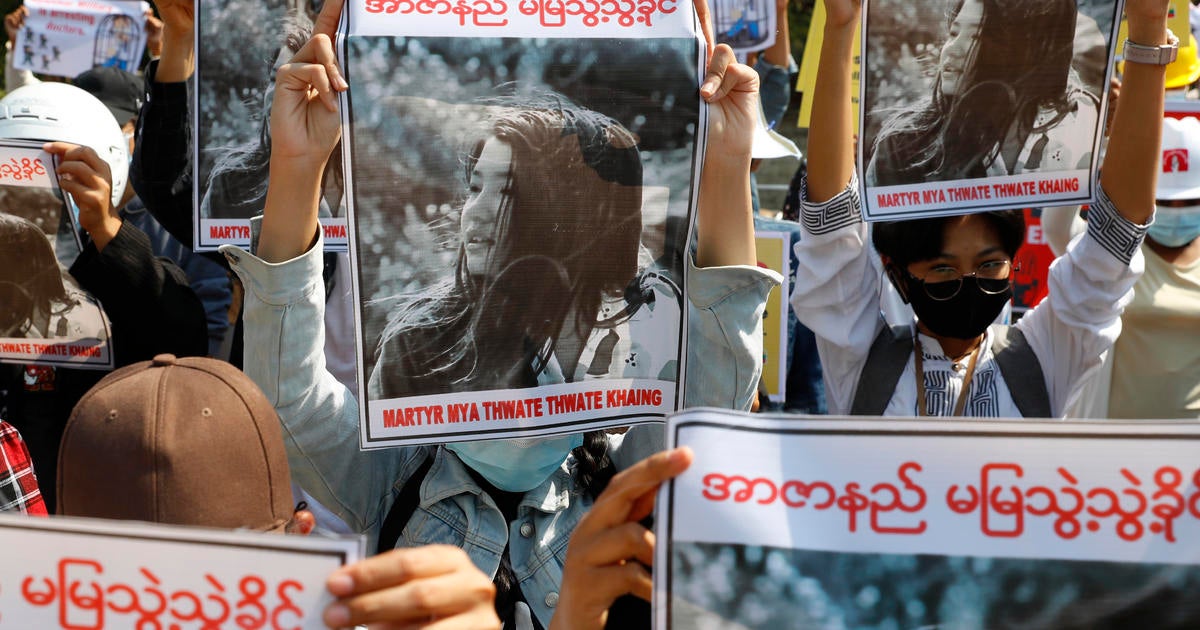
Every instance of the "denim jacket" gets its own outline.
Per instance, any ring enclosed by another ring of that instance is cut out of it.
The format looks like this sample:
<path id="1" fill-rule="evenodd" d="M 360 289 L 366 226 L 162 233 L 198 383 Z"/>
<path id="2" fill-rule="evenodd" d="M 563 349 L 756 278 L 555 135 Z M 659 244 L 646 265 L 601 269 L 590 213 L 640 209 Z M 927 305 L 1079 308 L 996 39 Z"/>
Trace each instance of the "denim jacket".
<path id="1" fill-rule="evenodd" d="M 547 627 L 558 599 L 568 538 L 592 501 L 574 482 L 572 458 L 540 486 L 526 493 L 518 508 L 518 517 L 510 526 L 490 496 L 479 487 L 457 456 L 441 447 L 427 446 L 365 451 L 359 449 L 358 403 L 353 394 L 326 370 L 323 349 L 324 288 L 322 282 L 321 239 L 306 253 L 288 262 L 270 264 L 233 245 L 220 248 L 245 287 L 244 328 L 244 370 L 262 389 L 281 417 L 293 480 L 355 530 L 366 533 L 373 549 L 385 516 L 405 482 L 432 452 L 435 459 L 421 486 L 419 505 L 402 533 L 398 546 L 449 544 L 463 548 L 481 571 L 494 576 L 506 545 L 523 596 L 542 625 Z M 756 386 L 762 362 L 761 320 L 767 294 L 781 280 L 774 272 L 753 267 L 691 268 L 686 291 L 691 304 L 685 405 L 747 409 Z M 618 468 L 626 467 L 662 447 L 662 425 L 644 425 L 612 439 L 612 457 Z"/>

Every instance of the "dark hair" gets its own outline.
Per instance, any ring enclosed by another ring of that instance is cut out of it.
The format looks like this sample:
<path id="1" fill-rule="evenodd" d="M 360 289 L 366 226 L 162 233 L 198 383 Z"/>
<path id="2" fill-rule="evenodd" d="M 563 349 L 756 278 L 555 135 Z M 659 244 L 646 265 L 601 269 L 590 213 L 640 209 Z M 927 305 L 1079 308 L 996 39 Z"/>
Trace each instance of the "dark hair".
<path id="1" fill-rule="evenodd" d="M 891 161 L 914 175 L 903 179 L 924 178 L 942 180 L 981 176 L 997 157 L 1013 124 L 1021 125 L 1024 135 L 1052 128 L 1086 101 L 1098 108 L 1099 99 L 1083 88 L 1072 67 L 1077 11 L 1075 0 L 975 0 L 984 6 L 972 62 L 958 82 L 963 87 L 956 95 L 943 95 L 940 71 L 934 78 L 931 97 L 887 119 L 877 137 L 872 151 L 897 155 Z M 1032 127 L 1041 108 L 1053 109 L 1058 114 L 1039 128 Z M 952 24 L 966 0 L 958 0 L 947 17 Z M 880 185 L 902 182 L 892 181 L 885 175 Z"/>
<path id="2" fill-rule="evenodd" d="M 455 277 L 408 301 L 393 313 L 380 341 L 381 349 L 394 335 L 408 334 L 415 356 L 429 357 L 424 373 L 442 373 L 466 390 L 532 386 L 553 355 L 559 334 L 573 312 L 581 337 L 598 327 L 613 327 L 626 320 L 637 308 L 626 309 L 621 318 L 598 322 L 597 314 L 604 299 L 622 299 L 638 279 L 641 228 L 642 168 L 635 137 L 610 117 L 582 108 L 558 94 L 531 98 L 494 100 L 489 136 L 476 142 L 464 162 L 469 175 L 487 142 L 504 142 L 512 151 L 508 185 L 500 207 L 490 268 L 500 270 L 489 277 L 472 277 L 467 268 L 465 245 L 460 245 Z M 459 331 L 448 343 L 445 335 L 420 335 L 428 330 Z M 450 347 L 429 347 L 436 342 Z"/>
<path id="3" fill-rule="evenodd" d="M 50 314 L 53 302 L 75 304 L 63 282 L 59 265 L 45 233 L 33 223 L 23 218 L 0 212 L 0 301 L 5 307 L 0 315 L 0 328 L 6 329 L 23 321 L 31 315 L 35 307 Z"/>
<path id="4" fill-rule="evenodd" d="M 957 217 L 935 217 L 912 220 L 874 223 L 872 241 L 877 252 L 891 259 L 892 263 L 903 269 L 911 263 L 934 259 L 940 255 L 944 248 L 943 236 L 946 222 Z M 1025 222 L 1023 210 L 1007 210 L 989 212 L 980 214 L 995 228 L 1005 252 L 1010 258 L 1014 258 L 1025 237 Z"/>

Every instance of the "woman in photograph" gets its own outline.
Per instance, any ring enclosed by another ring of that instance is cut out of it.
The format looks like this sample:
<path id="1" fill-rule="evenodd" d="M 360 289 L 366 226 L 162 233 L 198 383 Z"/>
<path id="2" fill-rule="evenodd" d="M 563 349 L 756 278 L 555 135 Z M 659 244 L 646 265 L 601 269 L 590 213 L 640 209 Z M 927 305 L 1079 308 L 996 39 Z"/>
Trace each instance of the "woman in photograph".
<path id="1" fill-rule="evenodd" d="M 622 434 L 604 432 L 363 451 L 359 441 L 359 400 L 328 372 L 322 351 L 325 304 L 321 278 L 320 177 L 342 132 L 336 92 L 347 89 L 330 42 L 341 4 L 326 2 L 315 37 L 279 73 L 271 116 L 271 175 L 260 239 L 255 254 L 230 246 L 221 247 L 245 287 L 245 371 L 264 390 L 281 417 L 294 480 L 379 549 L 443 543 L 461 547 L 497 585 L 497 612 L 509 628 L 549 627 L 561 595 L 567 539 L 614 475 L 661 446 L 661 429 L 651 425 Z M 429 365 L 446 367 L 439 380 L 526 382 L 557 369 L 572 375 L 609 362 L 583 359 L 590 340 L 598 338 L 592 358 L 614 350 L 604 343 L 622 320 L 652 310 L 647 297 L 627 297 L 649 283 L 639 260 L 641 162 L 628 131 L 607 118 L 555 98 L 553 107 L 523 107 L 498 115 L 466 166 L 470 174 L 457 276 L 436 295 L 401 306 L 391 324 L 392 336 L 409 346 L 438 328 L 424 322 L 452 314 L 448 330 L 475 337 L 443 353 L 428 347 Z M 747 409 L 761 373 L 761 320 L 767 294 L 780 278 L 756 265 L 749 181 L 750 144 L 757 117 L 757 74 L 736 61 L 727 45 L 715 49 L 699 93 L 710 105 L 706 153 L 700 178 L 694 263 L 688 274 L 688 362 L 684 404 Z M 645 594 L 645 570 L 624 572 L 618 590 Z M 352 610 L 334 625 L 346 626 L 369 620 L 369 611 Z M 380 363 L 375 380 L 383 383 L 388 369 L 403 372 L 412 366 Z M 520 352 L 473 347 L 496 338 Z M 598 243 L 585 248 L 579 230 Z M 621 558 L 590 560 L 623 565 Z"/>
<path id="2" fill-rule="evenodd" d="M 1121 314 L 1145 265 L 1139 249 L 1154 211 L 1162 119 L 1164 65 L 1129 62 L 1087 231 L 1050 269 L 1050 295 L 1012 327 L 989 327 L 1011 296 L 1012 261 L 1024 233 L 1020 210 L 878 223 L 869 231 L 863 221 L 854 168 L 850 86 L 853 32 L 861 6 L 854 0 L 824 0 L 829 14 L 817 78 L 809 145 L 809 169 L 800 222 L 806 232 L 794 248 L 800 264 L 792 300 L 798 319 L 816 333 L 831 414 L 903 416 L 1063 417 L 1121 331 Z M 1130 44 L 1151 47 L 1168 45 L 1167 0 L 1132 0 L 1126 4 Z M 889 330 L 880 314 L 879 297 L 885 275 L 915 312 L 916 321 Z"/>
<path id="3" fill-rule="evenodd" d="M 1074 0 L 957 0 L 949 14 L 948 37 L 938 55 L 930 95 L 892 115 L 883 124 L 873 144 L 865 179 L 867 186 L 883 186 L 1046 171 L 1081 169 L 1090 167 L 1092 142 L 1097 129 L 1099 99 L 1084 87 L 1072 67 L 1078 11 Z"/>
<path id="4" fill-rule="evenodd" d="M 10 214 L 0 213 L 0 338 L 29 338 L 38 339 L 98 337 L 95 333 L 91 334 L 81 326 L 81 317 L 72 318 L 72 314 L 79 315 L 88 298 L 64 283 L 63 273 L 45 233 L 30 221 Z"/>
<path id="5" fill-rule="evenodd" d="M 596 378 L 640 377 L 674 379 L 678 361 L 639 342 L 649 339 L 671 347 L 670 327 L 680 314 L 680 291 L 666 276 L 647 269 L 641 253 L 642 167 L 634 136 L 613 119 L 578 106 L 557 94 L 510 102 L 492 110 L 488 136 L 477 142 L 465 161 L 468 193 L 461 209 L 459 253 L 453 278 L 419 294 L 385 302 L 393 307 L 367 391 L 374 398 L 526 387 Z M 659 321 L 661 335 L 651 327 Z"/>

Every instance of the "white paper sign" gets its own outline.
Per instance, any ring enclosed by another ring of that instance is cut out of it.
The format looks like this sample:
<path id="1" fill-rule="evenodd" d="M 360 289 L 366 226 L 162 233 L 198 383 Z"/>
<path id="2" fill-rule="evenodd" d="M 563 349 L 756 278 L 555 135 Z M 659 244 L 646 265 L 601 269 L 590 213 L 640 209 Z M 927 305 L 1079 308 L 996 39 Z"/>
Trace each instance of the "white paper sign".
<path id="1" fill-rule="evenodd" d="M 74 77 L 96 66 L 116 67 L 129 72 L 137 72 L 146 45 L 145 12 L 150 8 L 146 2 L 109 0 L 25 0 L 29 13 L 18 34 L 11 53 L 16 68 L 53 76 Z"/>
<path id="2" fill-rule="evenodd" d="M 939 571 L 953 572 L 956 558 L 987 558 L 989 565 L 1025 579 L 1051 567 L 1067 571 L 1061 582 L 1076 584 L 1079 599 L 1127 596 L 1120 580 L 1138 570 L 1199 577 L 1200 537 L 1200 428 L 1192 424 L 1105 424 L 975 421 L 924 422 L 887 419 L 811 419 L 755 417 L 716 411 L 689 411 L 668 421 L 668 446 L 687 445 L 695 451 L 695 463 L 659 495 L 659 545 L 655 579 L 661 598 L 677 596 L 706 607 L 696 591 L 714 578 L 688 568 L 707 554 L 744 553 L 773 555 L 803 569 L 834 602 L 855 573 L 845 567 L 877 557 L 877 564 L 856 571 L 895 572 L 895 579 L 913 580 L 906 598 L 922 598 L 925 611 L 942 597 L 924 583 Z M 948 622 L 944 614 L 933 609 L 910 620 L 914 626 Z M 715 601 L 709 611 L 743 623 L 741 615 Z M 929 573 L 925 577 L 895 567 L 915 566 L 920 558 Z M 658 618 L 663 623 L 669 607 L 662 598 Z M 968 576 L 950 580 L 976 580 L 986 585 L 988 577 Z M 979 610 L 987 611 L 989 603 L 980 599 Z"/>
<path id="3" fill-rule="evenodd" d="M 99 520 L 58 518 L 47 519 L 0 515 L 0 538 L 5 549 L 0 568 L 0 630 L 53 629 L 176 628 L 180 630 L 207 628 L 323 628 L 322 611 L 333 599 L 324 588 L 325 580 L 333 570 L 363 557 L 362 538 L 338 539 L 212 530 Z"/>

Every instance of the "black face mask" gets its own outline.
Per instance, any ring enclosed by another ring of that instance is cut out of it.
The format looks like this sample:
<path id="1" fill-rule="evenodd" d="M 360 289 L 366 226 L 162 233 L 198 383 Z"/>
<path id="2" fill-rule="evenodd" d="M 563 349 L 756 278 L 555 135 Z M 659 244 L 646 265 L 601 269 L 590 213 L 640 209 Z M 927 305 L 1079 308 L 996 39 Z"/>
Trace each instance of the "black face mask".
<path id="1" fill-rule="evenodd" d="M 969 276 L 962 279 L 962 285 L 957 294 L 948 300 L 938 301 L 929 297 L 923 282 L 907 274 L 903 274 L 908 299 L 917 317 L 931 331 L 941 336 L 959 339 L 974 339 L 981 335 L 996 318 L 1013 295 L 1011 284 L 1007 284 L 1003 292 L 995 294 L 985 293 L 980 287 L 976 278 Z"/>

